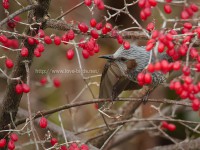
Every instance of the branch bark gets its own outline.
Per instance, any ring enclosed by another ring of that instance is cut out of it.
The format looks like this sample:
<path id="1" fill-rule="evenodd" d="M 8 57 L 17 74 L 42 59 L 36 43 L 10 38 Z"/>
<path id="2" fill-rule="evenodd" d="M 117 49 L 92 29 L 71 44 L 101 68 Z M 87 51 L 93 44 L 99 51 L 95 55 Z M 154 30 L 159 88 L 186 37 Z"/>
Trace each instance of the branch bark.
<path id="1" fill-rule="evenodd" d="M 111 102 L 110 99 L 94 99 L 90 101 L 76 102 L 78 103 L 68 104 L 49 110 L 45 111 L 41 111 L 40 113 L 36 114 L 35 113 L 32 117 L 32 119 L 36 119 L 42 116 L 44 116 L 52 114 L 58 112 L 62 110 L 64 110 L 75 107 L 91 104 L 103 102 Z M 187 107 L 191 107 L 191 103 L 189 103 L 181 101 L 169 100 L 150 99 L 147 101 L 151 102 L 162 103 L 170 104 L 179 105 Z M 140 101 L 142 101 L 138 98 L 120 98 L 114 101 L 130 101 L 130 103 L 132 103 Z M 11 128 L 12 128 L 21 124 L 25 123 L 27 118 L 25 118 L 20 120 L 19 120 L 14 123 L 14 125 L 12 124 L 10 124 Z M 129 118 L 125 118 L 122 120 L 126 120 Z M 125 111 L 124 114 L 128 112 L 126 111 Z"/>
<path id="2" fill-rule="evenodd" d="M 160 149 L 165 150 L 176 150 L 180 148 L 181 147 L 185 148 L 183 149 L 186 150 L 195 150 L 199 149 L 200 145 L 200 138 L 196 138 L 198 139 L 194 139 L 190 141 L 186 141 L 178 144 L 179 145 L 174 144 L 165 146 L 158 146 L 151 149 L 147 149 L 150 150 L 162 150 Z"/>

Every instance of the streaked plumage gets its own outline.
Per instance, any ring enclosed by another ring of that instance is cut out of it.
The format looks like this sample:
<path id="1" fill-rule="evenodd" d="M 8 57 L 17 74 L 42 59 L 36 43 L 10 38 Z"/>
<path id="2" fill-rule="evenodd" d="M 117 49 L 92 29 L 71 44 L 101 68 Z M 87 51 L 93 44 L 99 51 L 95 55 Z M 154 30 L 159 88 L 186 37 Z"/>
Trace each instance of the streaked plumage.
<path id="1" fill-rule="evenodd" d="M 132 44 L 129 50 L 124 50 L 123 46 L 122 46 L 112 55 L 107 55 L 99 57 L 108 59 L 107 63 L 106 63 L 102 74 L 101 81 L 100 85 L 99 98 L 110 98 L 111 100 L 115 100 L 122 91 L 131 90 L 135 90 L 143 88 L 137 84 L 137 75 L 144 70 L 144 68 L 148 65 L 150 58 L 150 52 L 146 51 L 145 47 L 140 47 L 133 44 Z M 152 84 L 149 85 L 150 88 L 156 86 L 165 81 L 165 75 L 160 72 L 154 72 L 152 75 L 153 81 L 152 79 Z M 158 54 L 158 56 L 157 57 L 153 56 L 151 61 L 152 63 L 156 62 L 156 59 L 160 60 L 165 59 L 169 61 L 170 63 L 171 59 L 167 54 L 163 53 L 162 54 Z"/>

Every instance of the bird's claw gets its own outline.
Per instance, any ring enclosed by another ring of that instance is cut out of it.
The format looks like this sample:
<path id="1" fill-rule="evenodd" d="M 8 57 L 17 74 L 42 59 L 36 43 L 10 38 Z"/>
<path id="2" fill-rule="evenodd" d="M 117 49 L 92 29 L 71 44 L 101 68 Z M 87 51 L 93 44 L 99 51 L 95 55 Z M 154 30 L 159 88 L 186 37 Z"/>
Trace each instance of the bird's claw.
<path id="1" fill-rule="evenodd" d="M 149 97 L 150 91 L 151 90 L 147 91 L 147 93 L 142 97 L 142 101 L 145 105 L 147 102 Z"/>

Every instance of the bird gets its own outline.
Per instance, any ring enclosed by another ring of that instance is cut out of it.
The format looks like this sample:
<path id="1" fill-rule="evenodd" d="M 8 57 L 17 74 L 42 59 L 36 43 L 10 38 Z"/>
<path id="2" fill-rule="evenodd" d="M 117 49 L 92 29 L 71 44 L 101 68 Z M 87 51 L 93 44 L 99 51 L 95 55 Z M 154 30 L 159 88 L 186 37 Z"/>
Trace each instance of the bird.
<path id="1" fill-rule="evenodd" d="M 147 52 L 145 46 L 138 46 L 134 44 L 130 44 L 130 49 L 127 50 L 126 51 L 122 45 L 114 54 L 104 55 L 103 55 L 98 58 L 103 58 L 107 60 L 103 70 L 100 82 L 99 95 L 99 99 L 111 99 L 111 101 L 115 101 L 118 97 L 123 91 L 132 90 L 138 90 L 142 88 L 137 81 L 137 75 L 146 69 L 150 61 L 150 63 L 155 63 L 156 61 L 165 59 L 169 62 L 172 62 L 172 58 L 165 53 L 158 53 L 157 56 L 156 56 L 152 54 L 155 54 L 148 51 Z M 141 97 L 141 101 L 139 101 L 135 102 L 135 106 L 133 112 L 143 103 L 146 103 L 151 92 L 159 85 L 165 82 L 166 80 L 166 74 L 158 71 L 153 73 L 152 74 L 152 81 L 150 85 L 149 83 L 147 90 L 143 96 Z M 105 103 L 98 103 L 98 105 L 99 109 L 103 107 Z"/>

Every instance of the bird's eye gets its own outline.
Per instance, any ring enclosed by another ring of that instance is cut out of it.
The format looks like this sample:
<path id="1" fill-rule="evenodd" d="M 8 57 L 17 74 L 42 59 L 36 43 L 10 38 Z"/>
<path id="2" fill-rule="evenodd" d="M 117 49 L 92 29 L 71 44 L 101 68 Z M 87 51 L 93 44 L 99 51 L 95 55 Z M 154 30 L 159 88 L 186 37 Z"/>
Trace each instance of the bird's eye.
<path id="1" fill-rule="evenodd" d="M 120 57 L 119 60 L 121 61 L 125 61 L 128 60 L 124 57 Z"/>

